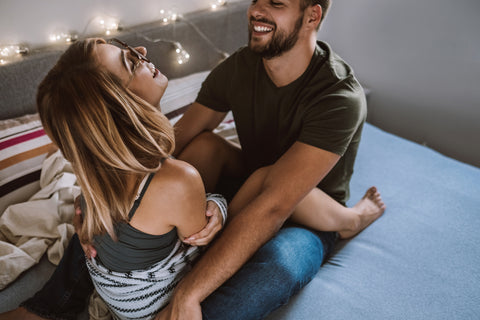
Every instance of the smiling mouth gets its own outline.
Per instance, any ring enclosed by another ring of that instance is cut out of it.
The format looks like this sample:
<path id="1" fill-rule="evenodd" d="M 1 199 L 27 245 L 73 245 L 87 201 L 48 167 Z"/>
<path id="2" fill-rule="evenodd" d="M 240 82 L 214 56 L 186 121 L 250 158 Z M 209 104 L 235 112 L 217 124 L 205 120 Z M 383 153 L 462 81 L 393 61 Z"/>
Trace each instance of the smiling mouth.
<path id="1" fill-rule="evenodd" d="M 274 29 L 271 27 L 256 25 L 254 25 L 253 28 L 254 31 L 258 33 L 267 33 L 272 31 Z"/>
<path id="2" fill-rule="evenodd" d="M 273 31 L 276 27 L 275 23 L 272 21 L 268 20 L 264 18 L 257 18 L 251 17 L 249 22 L 253 33 L 258 36 L 263 34 L 267 34 Z"/>
<path id="3" fill-rule="evenodd" d="M 148 67 L 152 73 L 152 77 L 154 78 L 160 73 L 158 69 L 157 70 L 154 64 L 150 62 L 148 65 Z"/>

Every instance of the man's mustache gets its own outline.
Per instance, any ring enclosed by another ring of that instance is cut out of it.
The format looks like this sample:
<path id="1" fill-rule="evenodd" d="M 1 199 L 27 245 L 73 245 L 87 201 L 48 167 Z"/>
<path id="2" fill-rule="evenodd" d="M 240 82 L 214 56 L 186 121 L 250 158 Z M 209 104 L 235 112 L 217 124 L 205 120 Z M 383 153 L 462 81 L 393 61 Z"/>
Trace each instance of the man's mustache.
<path id="1" fill-rule="evenodd" d="M 275 28 L 276 28 L 276 24 L 272 21 L 270 21 L 265 18 L 257 18 L 259 19 L 252 17 L 250 17 L 250 23 L 255 22 L 259 22 L 269 24 L 273 26 Z"/>

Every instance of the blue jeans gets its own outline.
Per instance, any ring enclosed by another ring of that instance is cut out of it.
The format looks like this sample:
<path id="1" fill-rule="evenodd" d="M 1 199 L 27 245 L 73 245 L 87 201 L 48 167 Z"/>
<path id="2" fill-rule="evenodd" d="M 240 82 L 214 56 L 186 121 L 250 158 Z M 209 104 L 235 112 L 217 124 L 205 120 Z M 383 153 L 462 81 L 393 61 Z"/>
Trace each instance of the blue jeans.
<path id="1" fill-rule="evenodd" d="M 328 255 L 333 249 L 336 239 L 336 233 L 330 232 L 313 232 L 301 227 L 289 226 L 281 229 L 277 235 L 268 242 L 231 278 L 223 285 L 208 297 L 202 304 L 203 318 L 207 320 L 220 319 L 261 319 L 282 305 L 287 303 L 289 299 L 313 278 Z M 31 298 L 21 304 L 26 309 L 40 316 L 51 319 L 74 319 L 85 308 L 89 296 L 93 290 L 93 285 L 86 267 L 84 254 L 79 242 L 78 236 L 74 235 L 63 257 L 52 276 L 42 289 Z"/>

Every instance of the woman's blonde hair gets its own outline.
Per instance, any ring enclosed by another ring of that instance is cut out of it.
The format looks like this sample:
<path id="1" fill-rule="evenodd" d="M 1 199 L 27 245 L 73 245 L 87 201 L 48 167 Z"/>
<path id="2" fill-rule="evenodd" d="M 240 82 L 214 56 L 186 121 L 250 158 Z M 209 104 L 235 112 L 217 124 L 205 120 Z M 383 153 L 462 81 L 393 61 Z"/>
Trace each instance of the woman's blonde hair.
<path id="1" fill-rule="evenodd" d="M 128 215 L 134 196 L 129 182 L 133 174 L 137 187 L 144 175 L 158 170 L 161 165 L 161 159 L 172 153 L 174 149 L 174 134 L 173 129 L 167 118 L 158 109 L 133 93 L 123 85 L 121 79 L 100 65 L 95 53 L 97 45 L 106 43 L 103 39 L 88 39 L 71 45 L 39 85 L 37 96 L 37 106 L 42 123 L 47 133 L 73 167 L 86 202 L 86 207 L 82 231 L 80 236 L 81 240 L 91 242 L 94 235 L 106 232 L 115 240 L 114 223 L 128 220 Z"/>

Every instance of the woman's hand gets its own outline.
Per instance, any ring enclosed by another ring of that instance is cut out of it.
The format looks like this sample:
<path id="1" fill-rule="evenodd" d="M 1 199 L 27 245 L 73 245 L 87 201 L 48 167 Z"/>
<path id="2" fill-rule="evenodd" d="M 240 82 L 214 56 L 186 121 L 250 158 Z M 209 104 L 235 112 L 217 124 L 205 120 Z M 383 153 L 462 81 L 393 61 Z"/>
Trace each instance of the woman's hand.
<path id="1" fill-rule="evenodd" d="M 222 229 L 223 223 L 223 217 L 221 212 L 217 204 L 213 201 L 207 201 L 207 205 L 206 214 L 208 221 L 207 225 L 200 231 L 183 240 L 184 243 L 194 246 L 202 246 L 206 245 L 211 242 L 217 233 Z"/>
<path id="2" fill-rule="evenodd" d="M 75 199 L 74 206 L 75 210 L 75 214 L 73 220 L 73 225 L 78 236 L 79 235 L 80 235 L 83 223 L 83 219 L 81 210 L 80 199 L 81 196 L 79 196 Z M 84 243 L 80 241 L 80 243 L 84 252 L 86 256 L 90 259 L 95 257 L 97 253 L 95 249 L 92 245 L 88 243 Z"/>

